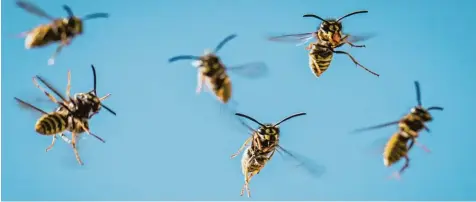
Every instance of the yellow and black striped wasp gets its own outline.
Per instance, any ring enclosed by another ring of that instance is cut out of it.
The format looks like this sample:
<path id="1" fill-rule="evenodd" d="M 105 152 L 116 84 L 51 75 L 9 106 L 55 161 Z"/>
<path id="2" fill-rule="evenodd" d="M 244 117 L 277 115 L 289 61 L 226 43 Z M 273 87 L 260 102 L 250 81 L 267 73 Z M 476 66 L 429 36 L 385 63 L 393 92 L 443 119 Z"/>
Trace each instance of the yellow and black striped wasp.
<path id="1" fill-rule="evenodd" d="M 309 172 L 315 177 L 321 176 L 325 172 L 325 167 L 320 165 L 314 164 L 313 160 L 308 160 L 303 156 L 285 149 L 279 144 L 280 132 L 280 124 L 295 117 L 306 115 L 306 113 L 297 113 L 287 117 L 280 121 L 274 124 L 264 124 L 249 116 L 241 113 L 235 113 L 235 115 L 246 118 L 258 124 L 260 127 L 256 130 L 251 127 L 242 121 L 241 122 L 244 126 L 248 128 L 252 134 L 244 143 L 236 153 L 231 156 L 232 159 L 241 153 L 245 148 L 241 161 L 242 174 L 244 175 L 244 184 L 241 191 L 241 197 L 244 193 L 245 189 L 246 189 L 248 197 L 250 197 L 249 183 L 253 176 L 259 173 L 270 160 L 276 151 L 284 157 L 287 156 L 298 162 Z M 283 156 L 282 151 L 285 155 Z"/>
<path id="2" fill-rule="evenodd" d="M 25 37 L 25 48 L 27 49 L 43 47 L 52 43 L 60 43 L 53 55 L 52 55 L 48 61 L 48 65 L 53 65 L 56 57 L 64 47 L 70 44 L 73 38 L 83 33 L 84 26 L 83 25 L 83 21 L 99 18 L 109 18 L 109 13 L 94 13 L 83 16 L 85 17 L 80 18 L 74 15 L 71 8 L 67 5 L 63 5 L 63 9 L 68 13 L 68 18 L 56 18 L 49 15 L 43 10 L 30 2 L 23 0 L 17 0 L 16 3 L 17 6 L 32 14 L 51 20 L 51 22 L 47 24 L 43 24 L 36 27 L 29 31 L 24 32 L 20 34 L 21 37 Z"/>
<path id="3" fill-rule="evenodd" d="M 335 49 L 340 47 L 345 44 L 348 44 L 353 47 L 365 47 L 365 45 L 355 45 L 354 42 L 363 41 L 373 37 L 373 35 L 352 36 L 347 34 L 342 34 L 342 26 L 340 21 L 346 17 L 360 13 L 365 13 L 368 11 L 357 11 L 346 15 L 336 20 L 334 19 L 329 19 L 325 20 L 318 16 L 311 14 L 304 15 L 304 17 L 314 17 L 322 20 L 323 22 L 317 32 L 296 34 L 292 34 L 269 37 L 268 39 L 272 41 L 285 42 L 301 42 L 298 45 L 306 43 L 312 38 L 316 38 L 318 40 L 309 44 L 306 49 L 309 50 L 309 66 L 314 75 L 318 77 L 328 69 L 332 61 L 334 54 L 346 54 L 353 62 L 353 63 L 374 75 L 378 76 L 380 75 L 363 66 L 349 53 L 344 51 L 336 50 Z"/>
<path id="4" fill-rule="evenodd" d="M 203 82 L 208 86 L 208 91 L 213 93 L 220 102 L 224 104 L 228 103 L 232 95 L 232 86 L 231 81 L 227 73 L 229 71 L 251 78 L 254 78 L 262 76 L 267 73 L 267 67 L 265 63 L 261 62 L 257 62 L 249 63 L 237 66 L 225 67 L 225 66 L 216 54 L 225 44 L 236 37 L 236 34 L 232 34 L 223 39 L 216 47 L 213 51 L 205 50 L 204 56 L 182 55 L 176 56 L 169 59 L 169 63 L 181 60 L 196 60 L 191 64 L 198 68 L 198 78 L 196 92 L 201 93 Z"/>
<path id="5" fill-rule="evenodd" d="M 105 143 L 105 140 L 94 134 L 90 131 L 88 122 L 91 117 L 89 116 L 84 116 L 84 112 L 87 105 L 80 105 L 81 101 L 74 98 L 70 97 L 70 90 L 71 86 L 70 79 L 70 72 L 68 72 L 68 82 L 66 92 L 69 99 L 67 99 L 47 81 L 39 76 L 33 77 L 33 84 L 39 89 L 53 102 L 59 106 L 53 112 L 49 113 L 27 102 L 15 97 L 15 100 L 23 107 L 28 108 L 41 113 L 42 115 L 35 124 L 35 131 L 42 135 L 52 136 L 53 138 L 51 145 L 45 150 L 48 151 L 54 146 L 57 133 L 66 141 L 72 145 L 74 153 L 79 164 L 83 166 L 83 163 L 76 148 L 77 144 L 77 137 L 84 132 L 85 132 Z M 37 79 L 42 83 L 61 99 L 61 101 L 58 100 L 39 85 Z M 71 140 L 67 139 L 63 133 L 67 131 L 71 132 L 72 136 Z"/>
<path id="6" fill-rule="evenodd" d="M 408 157 L 408 153 L 416 142 L 420 132 L 424 129 L 429 132 L 430 131 L 425 124 L 433 120 L 433 118 L 429 111 L 434 110 L 442 111 L 445 108 L 437 106 L 433 106 L 426 108 L 422 107 L 420 86 L 418 81 L 414 81 L 415 85 L 418 105 L 412 108 L 410 112 L 399 120 L 378 125 L 364 128 L 353 131 L 354 133 L 376 129 L 398 124 L 398 131 L 391 136 L 384 149 L 383 156 L 384 166 L 389 167 L 403 158 L 405 159 L 405 164 L 398 172 L 393 175 L 398 178 L 409 166 L 410 157 Z M 419 145 L 428 152 L 430 151 L 422 145 Z"/>
<path id="7" fill-rule="evenodd" d="M 369 12 L 365 10 L 360 11 L 356 11 L 345 15 L 337 19 L 332 18 L 324 19 L 314 14 L 306 14 L 302 17 L 311 17 L 316 18 L 322 21 L 318 29 L 314 32 L 295 34 L 291 34 L 269 37 L 268 39 L 272 41 L 291 42 L 299 42 L 298 45 L 306 43 L 312 39 L 315 38 L 320 41 L 329 42 L 332 48 L 336 48 L 340 47 L 346 43 L 352 47 L 365 47 L 365 45 L 356 45 L 352 43 L 366 40 L 373 37 L 373 34 L 359 35 L 351 35 L 343 33 L 343 27 L 341 21 L 345 18 L 356 14 L 367 13 Z"/>

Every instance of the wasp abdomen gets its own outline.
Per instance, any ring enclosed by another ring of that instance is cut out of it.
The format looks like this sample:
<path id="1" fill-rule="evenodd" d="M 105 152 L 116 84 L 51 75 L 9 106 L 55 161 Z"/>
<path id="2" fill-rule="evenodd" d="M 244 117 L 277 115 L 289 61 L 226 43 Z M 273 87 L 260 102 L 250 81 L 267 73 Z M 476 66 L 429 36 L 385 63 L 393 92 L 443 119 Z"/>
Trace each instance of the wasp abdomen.
<path id="1" fill-rule="evenodd" d="M 68 128 L 68 117 L 58 113 L 53 113 L 51 114 L 47 114 L 41 117 L 40 118 L 37 122 L 35 126 L 35 129 L 37 133 L 44 135 L 53 135 L 59 133 L 60 133 Z"/>
<path id="2" fill-rule="evenodd" d="M 404 136 L 400 133 L 395 133 L 389 140 L 384 150 L 383 156 L 384 164 L 384 165 L 388 167 L 397 162 L 408 153 L 408 149 L 407 145 L 409 138 Z"/>
<path id="3" fill-rule="evenodd" d="M 333 56 L 332 52 L 329 54 L 327 54 L 327 52 L 314 51 L 316 52 L 311 52 L 309 55 L 309 65 L 312 71 L 316 77 L 319 77 L 323 72 L 327 70 L 330 65 L 333 58 Z"/>
<path id="4" fill-rule="evenodd" d="M 226 75 L 224 75 L 224 76 L 216 78 L 210 78 L 210 83 L 212 87 L 212 89 L 214 93 L 218 98 L 221 102 L 226 103 L 230 100 L 232 93 L 232 85 L 230 80 L 228 76 Z"/>

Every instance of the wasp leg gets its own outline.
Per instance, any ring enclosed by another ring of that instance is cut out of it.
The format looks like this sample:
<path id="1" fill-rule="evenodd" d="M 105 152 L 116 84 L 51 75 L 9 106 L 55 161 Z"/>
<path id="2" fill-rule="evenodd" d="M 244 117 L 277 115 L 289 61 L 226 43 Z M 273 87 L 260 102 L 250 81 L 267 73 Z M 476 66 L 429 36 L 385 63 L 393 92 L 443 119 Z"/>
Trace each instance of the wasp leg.
<path id="1" fill-rule="evenodd" d="M 344 51 L 333 51 L 334 53 L 339 54 L 345 54 L 349 56 L 350 58 L 354 63 L 370 73 L 375 75 L 378 76 L 380 75 L 370 70 L 359 63 L 358 63 L 352 55 Z"/>
<path id="2" fill-rule="evenodd" d="M 231 156 L 230 158 L 232 159 L 233 158 L 240 154 L 240 153 L 245 147 L 252 139 L 252 137 L 249 137 L 239 149 L 237 152 L 232 155 Z"/>
<path id="3" fill-rule="evenodd" d="M 55 59 L 57 56 L 62 50 L 65 45 L 64 44 L 60 44 L 57 48 L 53 55 L 49 58 L 48 63 L 48 65 L 53 65 L 55 63 Z"/>
<path id="4" fill-rule="evenodd" d="M 66 136 L 62 133 L 61 132 L 60 136 L 63 140 L 64 141 L 68 143 L 69 144 L 71 144 L 71 140 Z"/>
<path id="5" fill-rule="evenodd" d="M 58 103 L 58 101 L 50 94 L 44 89 L 39 85 L 35 78 L 36 77 L 33 77 L 33 81 L 34 85 L 38 88 L 48 97 L 49 97 L 50 100 L 55 103 Z"/>
<path id="6" fill-rule="evenodd" d="M 68 70 L 67 77 L 67 82 L 66 93 L 66 97 L 68 98 L 70 97 L 71 81 L 71 72 L 72 71 Z"/>
<path id="7" fill-rule="evenodd" d="M 51 148 L 52 150 L 53 145 L 54 146 L 56 139 L 56 135 L 53 135 L 53 139 L 51 144 L 49 144 L 51 145 L 46 148 L 46 152 L 48 152 Z"/>
<path id="8" fill-rule="evenodd" d="M 110 93 L 98 99 L 101 101 L 104 101 L 106 99 L 110 96 L 112 95 Z"/>
<path id="9" fill-rule="evenodd" d="M 249 187 L 249 183 L 252 178 L 258 171 L 253 171 L 255 172 L 248 173 L 250 174 L 245 177 L 245 184 L 244 184 L 242 189 L 241 192 L 241 197 L 244 193 L 245 188 L 246 189 L 248 198 L 251 198 L 250 188 Z"/>
<path id="10" fill-rule="evenodd" d="M 361 48 L 365 48 L 367 46 L 363 45 L 356 45 L 350 42 L 346 41 L 345 43 L 349 44 L 351 47 Z"/>
<path id="11" fill-rule="evenodd" d="M 199 94 L 201 92 L 203 85 L 205 81 L 205 78 L 203 74 L 199 72 L 197 75 L 197 84 L 196 93 Z"/>
<path id="12" fill-rule="evenodd" d="M 306 47 L 304 48 L 307 50 L 311 50 L 312 44 L 310 44 Z"/>
<path id="13" fill-rule="evenodd" d="M 98 136 L 90 132 L 90 130 L 86 127 L 85 126 L 81 121 L 78 121 L 80 126 L 87 134 L 92 136 L 96 138 L 104 143 L 105 143 L 105 140 Z"/>
<path id="14" fill-rule="evenodd" d="M 73 132 L 72 135 L 72 139 L 71 144 L 73 148 L 73 149 L 76 159 L 80 165 L 84 165 L 80 158 L 79 154 L 76 147 L 76 133 Z"/>

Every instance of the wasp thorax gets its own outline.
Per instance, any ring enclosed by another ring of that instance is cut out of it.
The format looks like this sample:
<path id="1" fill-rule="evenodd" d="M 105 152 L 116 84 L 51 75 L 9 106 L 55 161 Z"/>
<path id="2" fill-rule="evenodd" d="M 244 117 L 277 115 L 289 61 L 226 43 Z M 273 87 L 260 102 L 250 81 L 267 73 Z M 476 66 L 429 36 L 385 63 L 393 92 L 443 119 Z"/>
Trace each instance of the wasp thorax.
<path id="1" fill-rule="evenodd" d="M 418 106 L 416 107 L 415 107 L 411 109 L 411 113 L 417 116 L 423 120 L 424 121 L 430 121 L 432 120 L 432 116 L 431 115 L 428 111 L 429 110 L 427 110 L 422 107 Z"/>

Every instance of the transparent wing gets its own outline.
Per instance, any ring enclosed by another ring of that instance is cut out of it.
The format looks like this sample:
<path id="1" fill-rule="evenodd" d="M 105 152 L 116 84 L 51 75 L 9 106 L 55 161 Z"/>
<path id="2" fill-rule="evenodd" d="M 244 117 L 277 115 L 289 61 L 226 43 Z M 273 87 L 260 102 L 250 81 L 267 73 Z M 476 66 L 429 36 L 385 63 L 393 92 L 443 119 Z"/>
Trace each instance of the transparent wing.
<path id="1" fill-rule="evenodd" d="M 349 36 L 348 37 L 346 40 L 347 41 L 352 43 L 365 41 L 369 39 L 373 38 L 377 35 L 374 33 L 367 33 L 363 34 L 356 35 L 350 34 L 344 34 Z"/>
<path id="2" fill-rule="evenodd" d="M 268 71 L 268 68 L 266 64 L 262 62 L 251 62 L 253 63 L 248 63 L 236 66 L 228 67 L 227 70 L 242 76 L 250 78 L 256 78 L 261 77 L 267 75 Z"/>
<path id="3" fill-rule="evenodd" d="M 399 123 L 399 119 L 398 121 L 394 121 L 381 124 L 368 127 L 358 129 L 351 132 L 352 133 L 358 133 L 371 130 L 378 129 L 386 127 L 393 125 L 395 125 Z"/>
<path id="4" fill-rule="evenodd" d="M 33 112 L 37 115 L 38 113 L 42 115 L 44 114 L 48 114 L 45 111 L 33 105 L 18 98 L 14 97 L 14 98 L 17 102 L 20 108 Z"/>
<path id="5" fill-rule="evenodd" d="M 278 42 L 297 43 L 297 46 L 304 44 L 310 41 L 311 39 L 316 38 L 316 34 L 315 32 L 311 32 L 312 33 L 289 34 L 285 35 L 274 36 L 268 37 L 268 40 Z"/>
<path id="6" fill-rule="evenodd" d="M 28 12 L 32 14 L 52 20 L 56 19 L 55 18 L 51 16 L 42 9 L 35 5 L 27 1 L 21 0 L 17 0 L 16 3 L 16 5 Z"/>
<path id="7" fill-rule="evenodd" d="M 287 150 L 280 146 L 278 146 L 277 150 L 280 155 L 286 160 L 291 160 L 297 163 L 296 167 L 300 167 L 305 170 L 311 175 L 314 177 L 318 178 L 322 176 L 326 171 L 326 167 L 317 163 L 311 159 L 303 155 Z"/>

